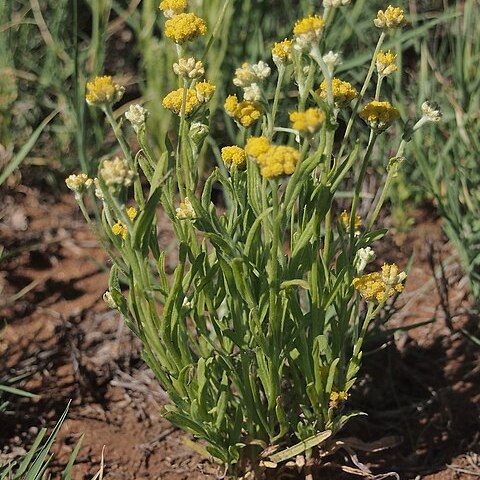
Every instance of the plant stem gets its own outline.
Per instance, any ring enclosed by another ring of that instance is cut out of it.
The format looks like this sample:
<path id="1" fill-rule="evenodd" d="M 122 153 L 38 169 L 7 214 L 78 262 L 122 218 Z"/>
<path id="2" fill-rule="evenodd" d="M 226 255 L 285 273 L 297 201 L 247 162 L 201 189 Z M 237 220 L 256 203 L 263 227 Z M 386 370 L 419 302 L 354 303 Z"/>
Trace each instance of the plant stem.
<path id="1" fill-rule="evenodd" d="M 359 95 L 354 106 L 352 113 L 348 122 L 345 133 L 340 150 L 338 156 L 339 160 L 341 158 L 346 147 L 347 142 L 355 119 L 361 102 L 365 94 L 369 84 L 375 68 L 376 60 L 377 55 L 384 41 L 386 33 L 382 32 L 377 43 L 371 62 L 368 72 L 361 90 Z"/>

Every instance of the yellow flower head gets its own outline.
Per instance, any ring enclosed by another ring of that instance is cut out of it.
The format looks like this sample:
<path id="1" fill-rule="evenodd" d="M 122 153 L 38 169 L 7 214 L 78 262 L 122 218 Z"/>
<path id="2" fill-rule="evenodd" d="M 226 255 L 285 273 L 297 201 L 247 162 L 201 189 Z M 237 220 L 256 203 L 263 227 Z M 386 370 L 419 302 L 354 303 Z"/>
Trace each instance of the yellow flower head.
<path id="1" fill-rule="evenodd" d="M 270 144 L 267 138 L 263 136 L 259 137 L 250 137 L 247 141 L 245 148 L 245 152 L 250 156 L 254 158 L 257 158 L 268 151 L 270 147 Z"/>
<path id="2" fill-rule="evenodd" d="M 165 22 L 165 35 L 176 43 L 178 44 L 182 44 L 188 41 L 192 41 L 199 36 L 206 34 L 207 28 L 204 20 L 193 13 L 181 13 L 174 16 Z"/>
<path id="3" fill-rule="evenodd" d="M 386 129 L 400 116 L 399 111 L 395 108 L 387 101 L 378 101 L 374 100 L 364 106 L 359 115 L 371 128 L 378 131 L 382 131 Z"/>
<path id="4" fill-rule="evenodd" d="M 184 88 L 179 89 L 175 90 L 166 95 L 162 102 L 163 107 L 167 109 L 180 116 L 182 112 L 182 107 Z M 187 89 L 186 95 L 185 110 L 185 115 L 188 116 L 192 114 L 200 105 L 198 98 L 196 89 Z"/>
<path id="5" fill-rule="evenodd" d="M 377 54 L 376 61 L 376 65 L 377 71 L 379 76 L 387 76 L 395 72 L 398 68 L 395 62 L 397 56 L 390 50 L 386 52 L 381 51 Z"/>
<path id="6" fill-rule="evenodd" d="M 127 236 L 128 231 L 127 226 L 120 220 L 112 226 L 112 233 L 116 236 L 121 236 L 123 240 L 125 240 Z"/>
<path id="7" fill-rule="evenodd" d="M 342 406 L 344 402 L 348 399 L 348 393 L 344 391 L 332 391 L 330 394 L 329 408 L 338 408 Z"/>
<path id="8" fill-rule="evenodd" d="M 402 292 L 404 287 L 402 282 L 406 279 L 407 276 L 405 272 L 399 272 L 398 266 L 395 264 L 384 264 L 381 271 L 379 271 L 364 275 L 358 278 L 354 278 L 353 283 L 354 288 L 359 291 L 361 296 L 367 301 L 374 302 L 383 303 L 397 293 Z"/>
<path id="9" fill-rule="evenodd" d="M 340 219 L 341 223 L 347 232 L 349 232 L 350 228 L 350 217 L 349 213 L 345 210 L 343 210 L 343 211 L 340 215 Z M 354 227 L 355 229 L 355 235 L 360 234 L 360 229 L 362 225 L 362 220 L 360 216 L 356 214 L 355 219 Z"/>
<path id="10" fill-rule="evenodd" d="M 295 38 L 295 46 L 300 50 L 311 47 L 319 42 L 322 31 L 325 25 L 325 20 L 320 16 L 316 15 L 312 15 L 297 21 L 294 27 L 293 31 Z"/>
<path id="11" fill-rule="evenodd" d="M 187 0 L 162 0 L 158 8 L 164 13 L 165 17 L 170 18 L 174 16 L 184 12 L 187 6 Z"/>
<path id="12" fill-rule="evenodd" d="M 254 157 L 257 163 L 260 167 L 260 173 L 264 178 L 271 179 L 280 176 L 293 174 L 300 157 L 299 151 L 290 146 L 276 145 L 270 145 L 267 150 L 259 155 Z M 258 141 L 257 149 L 262 152 L 261 143 Z M 252 148 L 249 149 L 251 152 Z"/>
<path id="13" fill-rule="evenodd" d="M 209 101 L 212 97 L 216 89 L 216 86 L 206 81 L 196 83 L 195 87 L 198 101 L 201 103 L 205 103 Z"/>
<path id="14" fill-rule="evenodd" d="M 250 126 L 260 118 L 263 112 L 259 103 L 254 101 L 246 101 L 238 102 L 236 95 L 229 95 L 225 102 L 224 107 L 228 115 L 233 118 L 243 126 L 248 127 Z"/>
<path id="15" fill-rule="evenodd" d="M 291 55 L 293 43 L 293 41 L 288 39 L 284 39 L 283 41 L 279 42 L 275 42 L 275 43 L 272 49 L 272 58 L 275 64 L 281 64 L 285 63 L 291 59 Z"/>
<path id="16" fill-rule="evenodd" d="M 289 118 L 293 125 L 293 129 L 298 130 L 302 134 L 313 134 L 319 130 L 326 117 L 324 112 L 317 108 L 310 108 L 303 112 L 291 112 Z"/>
<path id="17" fill-rule="evenodd" d="M 340 108 L 348 106 L 353 99 L 357 97 L 358 93 L 356 89 L 348 82 L 339 79 L 334 77 L 332 80 L 332 88 L 334 100 L 335 105 Z M 327 87 L 326 82 L 327 81 L 323 80 L 317 93 L 322 99 L 327 100 Z"/>
<path id="18" fill-rule="evenodd" d="M 86 100 L 89 105 L 98 106 L 111 104 L 120 100 L 124 94 L 125 88 L 117 84 L 114 84 L 111 76 L 98 76 L 92 81 L 88 82 L 86 86 L 87 88 Z"/>
<path id="19" fill-rule="evenodd" d="M 138 212 L 135 207 L 131 206 L 126 211 L 127 215 L 132 222 L 137 216 L 138 214 Z"/>
<path id="20" fill-rule="evenodd" d="M 313 32 L 318 32 L 316 31 L 322 30 L 325 25 L 325 20 L 321 16 L 317 15 L 312 15 L 297 21 L 294 27 L 293 32 L 296 36 Z"/>
<path id="21" fill-rule="evenodd" d="M 377 16 L 374 20 L 374 23 L 376 27 L 384 29 L 396 29 L 406 24 L 406 19 L 403 10 L 399 7 L 392 7 L 390 4 L 385 11 L 381 10 L 378 11 Z"/>
<path id="22" fill-rule="evenodd" d="M 239 169 L 244 169 L 246 165 L 246 154 L 245 150 L 238 146 L 228 146 L 222 148 L 221 153 L 222 158 L 224 162 L 227 166 L 235 166 Z"/>

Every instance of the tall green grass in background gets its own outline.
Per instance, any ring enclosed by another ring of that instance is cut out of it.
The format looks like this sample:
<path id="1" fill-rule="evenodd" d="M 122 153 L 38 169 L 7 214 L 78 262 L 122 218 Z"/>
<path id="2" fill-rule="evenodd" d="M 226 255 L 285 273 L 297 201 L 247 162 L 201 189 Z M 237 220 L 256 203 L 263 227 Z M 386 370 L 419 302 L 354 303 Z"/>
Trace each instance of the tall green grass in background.
<path id="1" fill-rule="evenodd" d="M 420 44 L 419 96 L 430 96 L 438 102 L 444 111 L 443 121 L 435 132 L 432 128 L 423 138 L 414 140 L 415 155 L 412 160 L 423 176 L 423 184 L 434 199 L 446 234 L 459 254 L 461 264 L 467 276 L 477 312 L 480 305 L 480 171 L 479 167 L 480 153 L 480 77 L 479 73 L 480 51 L 480 38 L 478 34 L 478 24 L 480 20 L 480 1 L 468 0 L 463 4 L 456 5 L 456 19 L 439 29 L 431 40 L 424 39 Z"/>

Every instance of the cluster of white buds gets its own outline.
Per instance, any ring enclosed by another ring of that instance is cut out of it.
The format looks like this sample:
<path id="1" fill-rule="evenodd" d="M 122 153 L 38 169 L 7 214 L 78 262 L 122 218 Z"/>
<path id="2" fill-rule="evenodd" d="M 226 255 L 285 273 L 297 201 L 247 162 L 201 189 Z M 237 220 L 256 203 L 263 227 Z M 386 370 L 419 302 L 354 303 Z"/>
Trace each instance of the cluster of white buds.
<path id="1" fill-rule="evenodd" d="M 376 257 L 375 253 L 371 247 L 367 247 L 365 248 L 360 248 L 357 252 L 354 261 L 354 265 L 357 272 L 360 276 L 362 274 L 368 264 L 372 262 Z"/>
<path id="2" fill-rule="evenodd" d="M 138 104 L 134 104 L 129 107 L 129 110 L 125 114 L 126 119 L 132 124 L 132 126 L 137 134 L 141 128 L 145 125 L 146 119 L 149 114 L 148 110 Z"/>
<path id="3" fill-rule="evenodd" d="M 68 188 L 77 194 L 77 193 L 81 193 L 88 188 L 93 184 L 93 180 L 86 175 L 88 174 L 82 173 L 77 175 L 75 174 L 70 175 L 65 181 Z"/>
<path id="4" fill-rule="evenodd" d="M 266 62 L 261 61 L 255 64 L 244 63 L 241 67 L 236 69 L 235 73 L 235 77 L 233 81 L 234 85 L 242 88 L 244 93 L 244 99 L 248 101 L 257 101 L 261 99 L 261 89 L 259 85 L 262 81 L 269 77 L 271 73 L 271 69 Z"/>
<path id="5" fill-rule="evenodd" d="M 121 186 L 128 187 L 132 184 L 135 175 L 134 172 L 130 170 L 126 160 L 117 157 L 112 160 L 108 160 L 104 161 L 100 169 L 100 175 L 107 186 L 115 188 Z"/>
<path id="6" fill-rule="evenodd" d="M 334 52 L 330 50 L 329 52 L 322 57 L 323 61 L 327 67 L 327 70 L 332 77 L 336 66 L 340 65 L 341 61 L 339 53 L 334 53 Z"/>
<path id="7" fill-rule="evenodd" d="M 176 218 L 180 220 L 185 220 L 189 219 L 191 220 L 196 218 L 196 213 L 188 197 L 185 197 L 184 201 L 180 203 L 180 207 L 176 209 Z"/>
<path id="8" fill-rule="evenodd" d="M 194 79 L 201 78 L 205 73 L 205 69 L 202 61 L 198 61 L 193 57 L 188 58 L 180 58 L 178 62 L 173 64 L 173 69 L 175 74 L 182 77 L 190 79 Z"/>

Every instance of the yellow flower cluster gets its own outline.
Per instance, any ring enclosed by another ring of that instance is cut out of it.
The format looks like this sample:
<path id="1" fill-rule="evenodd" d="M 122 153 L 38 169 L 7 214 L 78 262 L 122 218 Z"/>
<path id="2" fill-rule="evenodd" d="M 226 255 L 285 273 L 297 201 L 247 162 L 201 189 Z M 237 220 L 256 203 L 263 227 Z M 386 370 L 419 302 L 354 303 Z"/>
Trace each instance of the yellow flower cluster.
<path id="1" fill-rule="evenodd" d="M 227 166 L 234 166 L 239 169 L 244 169 L 246 166 L 246 154 L 245 150 L 238 146 L 234 145 L 235 146 L 231 146 L 223 147 L 221 151 L 221 155 L 224 162 Z"/>
<path id="2" fill-rule="evenodd" d="M 381 10 L 378 11 L 377 16 L 374 20 L 374 23 L 376 27 L 384 29 L 395 29 L 401 27 L 406 24 L 406 19 L 403 10 L 399 7 L 392 7 L 390 4 L 385 11 Z"/>
<path id="3" fill-rule="evenodd" d="M 111 76 L 98 76 L 92 81 L 88 82 L 86 86 L 87 88 L 86 100 L 89 105 L 98 106 L 105 105 L 117 102 L 122 98 L 125 88 L 117 84 L 114 84 Z"/>
<path id="4" fill-rule="evenodd" d="M 204 103 L 209 102 L 215 92 L 216 88 L 216 86 L 212 84 L 207 81 L 203 81 L 196 84 L 195 87 L 196 92 L 198 100 L 200 103 Z"/>
<path id="5" fill-rule="evenodd" d="M 400 115 L 398 110 L 391 105 L 389 101 L 378 101 L 374 100 L 364 106 L 359 115 L 372 129 L 382 131 L 389 127 Z"/>
<path id="6" fill-rule="evenodd" d="M 344 402 L 348 399 L 348 393 L 344 391 L 332 391 L 330 394 L 329 408 L 338 408 L 342 406 Z"/>
<path id="7" fill-rule="evenodd" d="M 191 41 L 200 36 L 206 34 L 207 28 L 204 20 L 193 13 L 181 13 L 174 16 L 165 22 L 165 35 L 176 43 L 181 45 L 186 42 Z"/>
<path id="8" fill-rule="evenodd" d="M 317 32 L 323 29 L 325 25 L 325 20 L 321 16 L 317 15 L 312 15 L 299 20 L 296 22 L 294 27 L 293 32 L 296 36 L 301 35 L 308 34 L 313 32 Z"/>
<path id="9" fill-rule="evenodd" d="M 297 21 L 293 30 L 295 38 L 295 48 L 302 50 L 303 49 L 311 48 L 320 41 L 321 35 L 326 21 L 320 16 L 316 15 L 312 15 Z"/>
<path id="10" fill-rule="evenodd" d="M 245 149 L 248 155 L 252 156 L 260 167 L 261 175 L 265 178 L 270 179 L 284 175 L 292 175 L 295 169 L 300 157 L 299 151 L 292 147 L 281 145 L 271 145 L 265 137 L 252 137 L 247 142 Z"/>
<path id="11" fill-rule="evenodd" d="M 112 226 L 112 233 L 116 236 L 121 236 L 123 240 L 125 240 L 127 236 L 128 231 L 127 226 L 120 220 Z"/>
<path id="12" fill-rule="evenodd" d="M 137 217 L 138 213 L 135 207 L 131 206 L 132 207 L 127 208 L 126 212 L 128 217 L 132 221 Z"/>
<path id="13" fill-rule="evenodd" d="M 377 71 L 379 76 L 387 76 L 397 71 L 398 67 L 395 62 L 397 56 L 390 50 L 386 52 L 381 51 L 377 54 L 376 61 L 376 65 Z"/>
<path id="14" fill-rule="evenodd" d="M 403 282 L 407 276 L 405 272 L 399 272 L 399 267 L 395 264 L 384 264 L 381 271 L 379 271 L 364 275 L 358 278 L 354 278 L 353 283 L 354 288 L 358 290 L 363 298 L 368 301 L 374 302 L 383 303 L 394 295 L 403 291 L 404 287 Z"/>
<path id="15" fill-rule="evenodd" d="M 349 231 L 350 227 L 350 217 L 349 213 L 345 210 L 343 210 L 343 211 L 340 215 L 340 220 L 346 231 Z M 362 225 L 362 220 L 360 216 L 356 214 L 355 219 L 354 226 L 355 230 L 355 234 L 359 230 Z"/>
<path id="16" fill-rule="evenodd" d="M 164 14 L 167 18 L 171 18 L 175 15 L 177 15 L 184 12 L 187 6 L 187 0 L 162 0 L 159 6 L 159 8 Z"/>
<path id="17" fill-rule="evenodd" d="M 302 134 L 313 134 L 318 131 L 325 120 L 326 117 L 324 112 L 317 108 L 310 108 L 303 112 L 291 112 L 289 118 L 292 123 L 293 129 L 298 130 Z"/>
<path id="18" fill-rule="evenodd" d="M 198 108 L 203 104 L 209 101 L 212 97 L 216 89 L 216 87 L 205 80 L 204 82 L 196 83 L 195 88 L 187 88 L 185 102 L 185 115 L 188 116 L 192 114 Z M 162 102 L 163 107 L 180 116 L 181 116 L 184 91 L 183 87 L 171 92 L 165 96 Z"/>
<path id="19" fill-rule="evenodd" d="M 275 64 L 285 63 L 291 59 L 291 55 L 293 43 L 293 41 L 288 39 L 284 39 L 283 41 L 279 42 L 275 42 L 275 43 L 272 49 L 272 58 Z"/>
<path id="20" fill-rule="evenodd" d="M 353 99 L 357 97 L 358 93 L 357 91 L 350 83 L 334 77 L 332 80 L 332 88 L 335 105 L 340 108 L 348 106 L 348 105 Z M 317 93 L 322 99 L 327 100 L 327 87 L 326 82 L 327 81 L 323 80 Z"/>
<path id="21" fill-rule="evenodd" d="M 239 102 L 236 95 L 229 95 L 225 102 L 224 107 L 228 115 L 233 118 L 245 127 L 249 127 L 260 118 L 263 112 L 259 103 L 254 101 L 248 101 L 246 100 Z"/>

